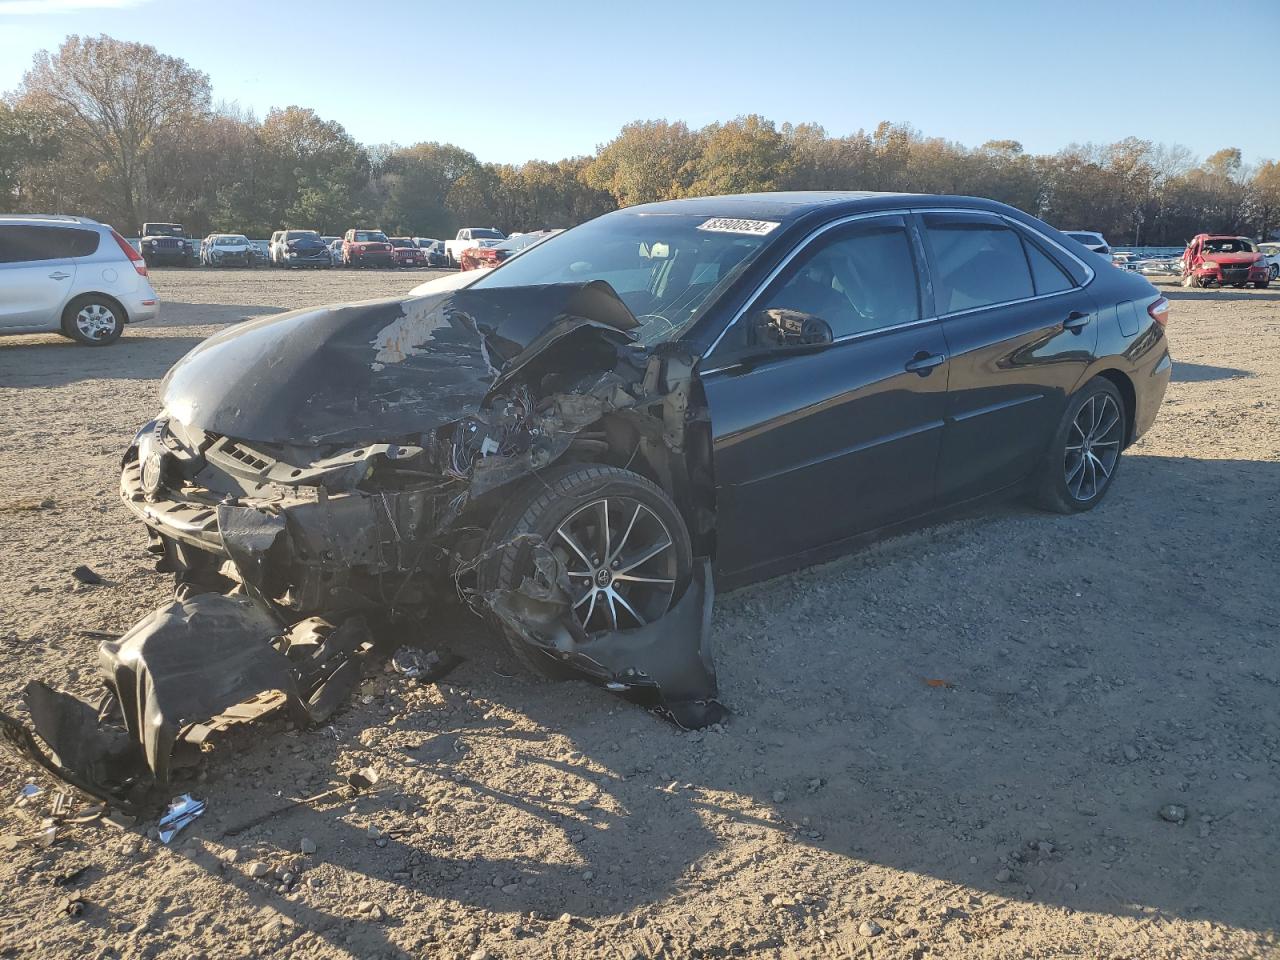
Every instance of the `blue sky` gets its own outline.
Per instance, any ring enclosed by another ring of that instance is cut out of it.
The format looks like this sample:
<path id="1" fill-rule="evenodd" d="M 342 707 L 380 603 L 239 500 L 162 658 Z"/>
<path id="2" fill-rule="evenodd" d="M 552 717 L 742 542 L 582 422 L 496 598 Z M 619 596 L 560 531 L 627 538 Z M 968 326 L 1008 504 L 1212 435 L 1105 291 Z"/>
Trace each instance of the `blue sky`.
<path id="1" fill-rule="evenodd" d="M 1011 0 L 809 3 L 744 0 L 593 2 L 494 0 L 394 0 L 0 0 L 0 92 L 15 89 L 35 50 L 54 47 L 69 33 L 98 34 L 150 43 L 210 74 L 215 98 L 236 101 L 259 112 L 294 103 L 312 107 L 366 143 L 449 141 L 488 161 L 517 162 L 589 153 L 633 119 L 683 119 L 693 127 L 755 111 L 777 121 L 818 122 L 834 135 L 872 127 L 882 119 L 910 122 L 925 133 L 976 145 L 993 138 L 1017 138 L 1032 152 L 1051 152 L 1070 142 L 1110 142 L 1130 135 L 1187 146 L 1201 157 L 1223 146 L 1240 146 L 1248 163 L 1280 157 L 1280 2 L 1273 0 L 1123 2 Z M 1204 75 L 1191 107 L 1183 104 L 1187 76 Z"/>

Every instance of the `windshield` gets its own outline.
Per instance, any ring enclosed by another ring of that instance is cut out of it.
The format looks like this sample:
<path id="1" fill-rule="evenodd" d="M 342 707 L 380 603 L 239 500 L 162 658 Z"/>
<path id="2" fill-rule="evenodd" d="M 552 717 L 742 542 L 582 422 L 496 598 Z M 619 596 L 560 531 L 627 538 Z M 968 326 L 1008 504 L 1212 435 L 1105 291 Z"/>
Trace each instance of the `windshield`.
<path id="1" fill-rule="evenodd" d="M 314 238 L 318 238 L 319 234 L 314 231 L 300 230 L 293 230 L 285 232 L 284 241 Z"/>
<path id="2" fill-rule="evenodd" d="M 414 246 L 410 240 L 403 238 L 394 238 L 390 240 L 391 245 L 398 248 L 406 248 Z"/>
<path id="3" fill-rule="evenodd" d="M 184 233 L 182 225 L 174 224 L 165 224 L 155 223 L 144 225 L 144 235 L 166 235 L 178 237 L 182 237 Z"/>
<path id="4" fill-rule="evenodd" d="M 242 236 L 220 236 L 215 238 L 213 242 L 215 246 L 234 246 L 245 245 L 249 242 Z"/>
<path id="5" fill-rule="evenodd" d="M 492 239 L 501 240 L 505 239 L 505 235 L 499 231 L 493 229 L 479 228 L 474 228 L 470 231 L 472 239 Z"/>
<path id="6" fill-rule="evenodd" d="M 1259 244 L 1259 251 L 1269 256 L 1280 256 L 1280 244 L 1266 243 L 1262 244 Z"/>
<path id="7" fill-rule="evenodd" d="M 603 280 L 609 283 L 643 325 L 636 332 L 646 345 L 674 338 L 698 316 L 701 309 L 712 302 L 712 295 L 740 273 L 765 244 L 765 236 L 704 229 L 711 221 L 700 215 L 644 215 L 620 212 L 604 216 L 530 247 L 518 257 L 512 258 L 473 285 L 477 289 Z"/>
<path id="8" fill-rule="evenodd" d="M 1251 240 L 1241 238 L 1213 238 L 1204 240 L 1203 251 L 1207 253 L 1228 254 L 1257 252 Z"/>
<path id="9" fill-rule="evenodd" d="M 354 231 L 354 242 L 387 242 L 387 237 L 380 231 Z"/>
<path id="10" fill-rule="evenodd" d="M 1071 237 L 1081 243 L 1087 245 L 1100 245 L 1104 242 L 1101 236 L 1096 234 L 1080 232 L 1068 232 L 1066 235 Z"/>

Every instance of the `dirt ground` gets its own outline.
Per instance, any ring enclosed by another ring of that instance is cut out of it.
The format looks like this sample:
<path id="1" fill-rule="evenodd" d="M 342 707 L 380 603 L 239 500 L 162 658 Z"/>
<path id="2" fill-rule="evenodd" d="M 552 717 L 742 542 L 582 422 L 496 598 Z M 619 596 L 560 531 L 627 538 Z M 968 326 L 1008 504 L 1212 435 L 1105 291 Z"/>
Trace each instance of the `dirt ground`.
<path id="1" fill-rule="evenodd" d="M 713 632 L 723 697 L 734 713 L 722 727 L 688 734 L 587 684 L 533 682 L 464 614 L 443 614 L 437 633 L 469 658 L 444 684 L 423 686 L 380 672 L 330 725 L 300 732 L 244 735 L 219 745 L 190 789 L 209 810 L 171 846 L 99 823 L 63 827 L 47 849 L 38 840 L 53 791 L 26 806 L 13 805 L 29 771 L 0 758 L 0 957 L 763 957 L 972 958 L 1280 956 L 1280 291 L 1187 291 L 1165 284 L 1176 365 L 1167 401 L 1152 432 L 1129 452 L 1107 502 L 1086 516 L 1048 516 L 1014 504 L 887 541 L 849 558 L 718 597 Z M 37 676 L 86 696 L 97 688 L 94 630 L 117 634 L 169 597 L 169 579 L 150 570 L 142 529 L 116 500 L 118 460 L 132 433 L 157 411 L 157 383 L 170 363 L 225 323 L 282 309 L 405 292 L 425 274 L 155 271 L 164 314 L 109 349 L 83 349 L 55 336 L 0 339 L 0 705 L 16 712 L 22 683 Z M 300 808 L 233 837 L 225 831 L 289 798 L 317 793 L 366 765 L 382 773 L 380 788 L 357 799 Z M 101 586 L 78 585 L 70 571 L 86 563 L 105 578 Z M 1157 815 L 1169 803 L 1186 810 L 1181 823 Z"/>

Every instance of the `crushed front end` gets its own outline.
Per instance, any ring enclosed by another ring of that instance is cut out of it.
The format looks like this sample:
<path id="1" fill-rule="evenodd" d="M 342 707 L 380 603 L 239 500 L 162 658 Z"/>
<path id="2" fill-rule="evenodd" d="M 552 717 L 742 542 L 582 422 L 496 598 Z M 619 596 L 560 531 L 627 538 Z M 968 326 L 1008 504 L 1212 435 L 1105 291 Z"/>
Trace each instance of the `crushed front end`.
<path id="1" fill-rule="evenodd" d="M 680 501 L 700 544 L 713 532 L 707 459 L 689 456 L 701 415 L 693 408 L 695 360 L 675 350 L 637 351 L 627 331 L 637 322 L 609 286 L 592 283 L 355 304 L 266 318 L 215 335 L 179 362 L 164 381 L 164 412 L 139 432 L 123 458 L 119 490 L 124 505 L 144 523 L 157 569 L 175 576 L 175 599 L 99 649 L 106 699 L 97 709 L 34 682 L 26 698 L 39 741 L 14 719 L 0 715 L 0 730 L 19 752 L 61 778 L 103 799 L 136 804 L 151 786 L 167 782 L 174 750 L 203 742 L 212 732 L 283 708 L 299 725 L 323 720 L 347 698 L 380 634 L 429 636 L 432 605 L 459 595 L 519 643 L 619 692 L 639 697 L 687 727 L 712 722 L 720 715 L 714 670 L 705 644 L 713 591 L 705 558 L 692 571 L 665 615 L 652 621 L 589 631 L 575 618 L 573 592 L 546 543 L 526 575 L 497 589 L 474 574 L 501 551 L 527 547 L 528 536 L 494 540 L 502 503 L 553 464 L 582 461 L 635 465 Z"/>

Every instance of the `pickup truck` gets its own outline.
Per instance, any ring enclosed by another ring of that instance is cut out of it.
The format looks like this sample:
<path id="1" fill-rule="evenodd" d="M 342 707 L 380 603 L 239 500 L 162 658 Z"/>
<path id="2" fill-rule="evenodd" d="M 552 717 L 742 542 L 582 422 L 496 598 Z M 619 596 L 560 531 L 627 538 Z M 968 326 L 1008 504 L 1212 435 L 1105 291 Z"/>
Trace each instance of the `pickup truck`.
<path id="1" fill-rule="evenodd" d="M 446 241 L 446 252 L 449 266 L 459 266 L 461 262 L 461 255 L 463 251 L 479 244 L 481 240 L 501 241 L 506 239 L 505 234 L 493 228 L 474 228 L 460 228 L 455 239 Z"/>

